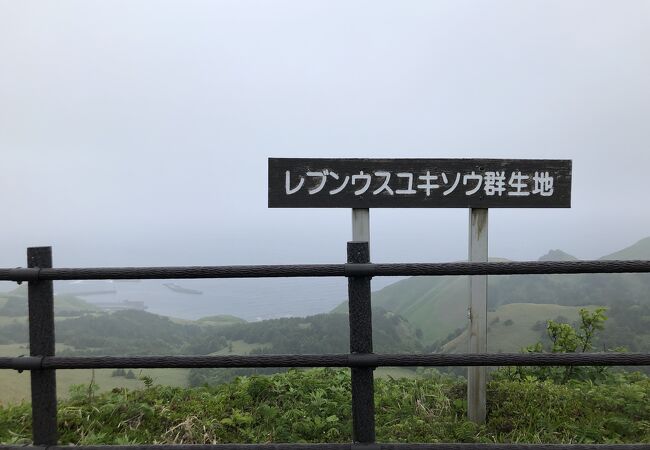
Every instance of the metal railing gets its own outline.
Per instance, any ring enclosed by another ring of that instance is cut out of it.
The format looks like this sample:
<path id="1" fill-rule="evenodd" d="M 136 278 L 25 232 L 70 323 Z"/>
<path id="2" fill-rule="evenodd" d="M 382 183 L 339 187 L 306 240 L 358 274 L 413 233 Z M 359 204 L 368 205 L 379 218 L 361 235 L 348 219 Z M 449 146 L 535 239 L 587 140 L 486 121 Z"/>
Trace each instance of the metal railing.
<path id="1" fill-rule="evenodd" d="M 0 357 L 0 369 L 31 370 L 32 414 L 32 436 L 34 447 L 64 450 L 70 446 L 57 446 L 57 407 L 55 370 L 60 369 L 119 368 L 343 367 L 351 368 L 353 442 L 346 444 L 258 444 L 79 446 L 74 448 L 94 450 L 135 449 L 158 450 L 192 449 L 199 450 L 331 450 L 483 450 L 490 449 L 531 450 L 569 449 L 578 450 L 650 450 L 650 444 L 581 445 L 515 444 L 431 444 L 375 443 L 374 390 L 373 369 L 383 366 L 574 366 L 592 365 L 613 366 L 650 366 L 650 353 L 515 354 L 501 353 L 471 354 L 374 354 L 372 348 L 371 293 L 370 279 L 374 276 L 510 275 L 518 274 L 635 273 L 650 273 L 650 261 L 500 262 L 496 263 L 374 264 L 369 262 L 368 242 L 349 242 L 347 264 L 305 265 L 84 268 L 52 268 L 51 247 L 28 248 L 28 268 L 0 269 L 0 281 L 28 282 L 30 357 Z M 223 356 L 145 356 L 65 357 L 55 356 L 53 280 L 228 278 L 249 278 L 254 277 L 348 277 L 350 337 L 350 354 Z M 15 450 L 23 446 L 0 445 L 0 450 Z"/>

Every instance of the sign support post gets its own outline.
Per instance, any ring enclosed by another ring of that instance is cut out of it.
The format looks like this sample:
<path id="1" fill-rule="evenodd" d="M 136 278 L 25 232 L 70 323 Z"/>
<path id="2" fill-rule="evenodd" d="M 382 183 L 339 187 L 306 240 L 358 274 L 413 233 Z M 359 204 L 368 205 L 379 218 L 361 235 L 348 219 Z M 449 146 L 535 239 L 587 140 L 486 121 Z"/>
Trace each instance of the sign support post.
<path id="1" fill-rule="evenodd" d="M 352 208 L 352 241 L 358 241 L 369 242 L 369 208 Z"/>
<path id="2" fill-rule="evenodd" d="M 469 317 L 470 321 L 469 328 L 469 353 L 473 354 L 480 353 L 487 353 L 487 275 L 471 275 L 469 279 L 470 294 Z M 488 262 L 488 208 L 469 208 L 469 262 Z M 468 367 L 468 419 L 479 424 L 485 423 L 486 417 L 486 396 L 487 368 L 479 366 Z"/>

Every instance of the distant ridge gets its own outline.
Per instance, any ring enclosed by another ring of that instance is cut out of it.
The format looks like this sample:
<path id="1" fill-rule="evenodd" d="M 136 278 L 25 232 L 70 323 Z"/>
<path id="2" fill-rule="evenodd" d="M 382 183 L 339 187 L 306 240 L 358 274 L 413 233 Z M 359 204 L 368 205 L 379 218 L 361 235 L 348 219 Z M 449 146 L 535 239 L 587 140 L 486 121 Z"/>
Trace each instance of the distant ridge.
<path id="1" fill-rule="evenodd" d="M 493 311 L 502 306 L 512 304 L 530 304 L 574 306 L 601 305 L 610 306 L 619 302 L 637 302 L 650 305 L 650 274 L 640 273 L 618 274 L 529 275 L 501 275 L 488 277 L 488 308 Z M 468 280 L 467 276 L 426 276 L 406 278 L 372 293 L 372 307 L 381 307 L 405 317 L 411 324 L 422 330 L 423 343 L 428 344 L 438 341 L 466 326 L 469 300 Z M 626 248 L 600 259 L 650 259 L 650 236 Z M 539 261 L 572 261 L 578 258 L 556 248 L 540 257 Z M 335 308 L 334 312 L 347 312 L 347 301 Z M 530 313 L 534 314 L 535 308 L 531 308 Z M 492 262 L 498 258 L 489 258 Z"/>
<path id="2" fill-rule="evenodd" d="M 578 259 L 578 258 L 563 251 L 558 249 L 549 250 L 549 252 L 539 258 L 539 261 L 574 261 Z"/>
<path id="3" fill-rule="evenodd" d="M 600 258 L 602 260 L 629 260 L 650 259 L 650 237 L 646 237 L 632 245 L 623 249 Z"/>

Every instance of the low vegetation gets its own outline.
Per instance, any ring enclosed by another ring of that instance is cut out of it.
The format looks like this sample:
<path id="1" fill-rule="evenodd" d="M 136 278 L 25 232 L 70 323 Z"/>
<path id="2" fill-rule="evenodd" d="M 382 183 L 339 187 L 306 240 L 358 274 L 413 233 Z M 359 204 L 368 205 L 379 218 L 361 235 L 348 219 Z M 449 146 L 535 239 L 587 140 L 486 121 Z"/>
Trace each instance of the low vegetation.
<path id="1" fill-rule="evenodd" d="M 480 426 L 466 420 L 466 385 L 464 379 L 442 375 L 434 370 L 420 370 L 418 379 L 375 379 L 377 439 L 384 442 L 485 442 L 578 443 L 650 443 L 650 378 L 638 372 L 616 372 L 595 368 L 536 368 L 497 369 L 488 386 L 488 421 Z M 348 370 L 317 369 L 308 371 L 294 370 L 270 376 L 241 376 L 229 382 L 190 388 L 156 386 L 151 376 L 140 376 L 142 388 L 137 390 L 120 388 L 98 395 L 96 384 L 74 386 L 70 398 L 59 403 L 59 431 L 61 444 L 135 444 L 152 443 L 175 444 L 209 443 L 320 442 L 347 442 L 351 441 L 351 384 Z M 592 311 L 580 309 L 580 321 L 575 325 L 552 321 L 547 322 L 548 343 L 539 342 L 523 351 L 565 353 L 590 351 L 607 318 L 603 307 Z M 0 443 L 28 444 L 30 440 L 30 406 L 26 403 L 0 408 Z M 113 376 L 135 377 L 134 372 L 117 369 Z"/>
<path id="2" fill-rule="evenodd" d="M 117 389 L 99 396 L 85 385 L 74 390 L 72 397 L 59 405 L 59 424 L 60 442 L 64 444 L 211 443 L 314 442 L 349 442 L 351 438 L 351 404 L 349 371 L 343 370 L 317 369 L 306 371 L 293 370 L 277 375 L 240 377 L 229 383 L 188 389 L 152 385 L 149 378 L 140 390 Z M 521 381 L 497 380 L 488 385 L 488 420 L 486 425 L 478 426 L 466 420 L 465 383 L 459 379 L 445 378 L 429 370 L 429 376 L 418 379 L 378 379 L 375 383 L 377 439 L 386 442 L 523 442 L 572 443 L 650 443 L 650 379 L 640 374 L 620 374 L 616 384 L 579 381 L 563 384 L 526 380 Z M 21 444 L 30 442 L 30 410 L 27 404 L 0 408 L 0 442 Z"/>

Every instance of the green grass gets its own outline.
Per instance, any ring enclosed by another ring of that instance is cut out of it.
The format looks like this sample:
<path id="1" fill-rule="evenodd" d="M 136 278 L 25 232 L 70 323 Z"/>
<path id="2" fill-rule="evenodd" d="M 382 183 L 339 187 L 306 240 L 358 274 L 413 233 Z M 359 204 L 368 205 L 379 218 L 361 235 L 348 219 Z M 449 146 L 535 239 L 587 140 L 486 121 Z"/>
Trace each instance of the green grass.
<path id="1" fill-rule="evenodd" d="M 28 347 L 26 343 L 21 343 L 19 344 L 15 343 L 13 344 L 4 344 L 0 345 L 0 356 L 5 357 L 14 357 L 24 355 L 28 355 L 29 351 Z M 56 344 L 55 349 L 56 353 L 57 352 L 73 348 L 64 344 Z"/>
<path id="2" fill-rule="evenodd" d="M 0 405 L 14 404 L 30 400 L 30 378 L 28 372 L 19 373 L 13 370 L 0 370 Z M 57 370 L 57 398 L 68 398 L 71 386 L 80 384 L 89 385 L 93 377 L 93 369 L 81 369 L 77 370 Z M 133 369 L 136 375 L 146 375 L 152 377 L 156 383 L 161 385 L 183 387 L 187 386 L 187 377 L 190 369 Z M 144 387 L 143 382 L 137 379 L 127 379 L 123 377 L 111 377 L 112 369 L 95 369 L 94 374 L 94 381 L 99 387 L 101 392 L 106 392 L 116 388 L 138 389 Z"/>
<path id="3" fill-rule="evenodd" d="M 350 381 L 349 370 L 316 369 L 307 371 L 293 370 L 279 375 L 243 377 L 222 385 L 189 389 L 154 386 L 134 391 L 120 390 L 92 397 L 86 389 L 76 389 L 71 399 L 59 403 L 59 432 L 61 444 L 180 444 L 302 442 L 350 442 L 352 438 Z M 589 382 L 576 382 L 569 385 L 533 382 L 493 381 L 488 384 L 488 419 L 485 425 L 476 425 L 466 419 L 465 384 L 458 380 L 435 377 L 423 379 L 376 379 L 375 400 L 377 435 L 378 442 L 448 442 L 585 444 L 594 443 L 650 443 L 650 378 L 636 375 L 622 377 L 617 384 L 595 385 Z M 30 428 L 29 406 L 0 408 L 0 443 L 29 444 Z"/>
<path id="4" fill-rule="evenodd" d="M 208 316 L 200 318 L 195 322 L 216 326 L 225 326 L 235 324 L 246 323 L 246 320 L 240 318 L 235 316 L 229 315 L 216 315 L 212 316 Z"/>
<path id="5" fill-rule="evenodd" d="M 540 340 L 544 331 L 533 330 L 534 323 L 541 321 L 553 320 L 560 316 L 564 316 L 570 321 L 578 320 L 578 311 L 580 307 L 567 306 L 548 304 L 522 304 L 514 303 L 501 306 L 495 312 L 488 312 L 488 352 L 508 352 L 517 353 L 525 346 Z M 467 331 L 443 346 L 444 352 L 457 353 L 467 352 Z M 508 321 L 512 322 L 509 326 Z"/>
<path id="6" fill-rule="evenodd" d="M 460 326 L 466 321 L 466 312 L 469 295 L 467 277 L 439 276 L 441 277 L 413 277 L 399 281 L 373 293 L 372 298 L 373 307 L 381 307 L 401 315 L 407 319 L 411 325 L 422 330 L 423 334 L 422 343 L 429 344 L 443 338 Z M 347 302 L 344 302 L 332 311 L 343 313 L 347 312 Z"/>
<path id="7" fill-rule="evenodd" d="M 412 379 L 421 377 L 414 371 L 416 370 L 403 367 L 378 367 L 374 372 L 375 378 L 387 379 L 394 378 L 392 379 L 403 378 L 410 378 Z"/>
<path id="8" fill-rule="evenodd" d="M 540 340 L 542 332 L 533 330 L 535 323 L 539 321 L 544 322 L 555 319 L 559 316 L 565 317 L 572 322 L 579 319 L 578 311 L 580 307 L 545 304 L 520 304 L 514 303 L 499 307 L 496 311 L 488 313 L 488 325 L 499 316 L 499 322 L 489 325 L 488 338 L 488 351 L 500 352 L 520 352 L 523 343 L 534 343 Z M 513 321 L 512 325 L 505 325 L 508 320 Z"/>
<path id="9" fill-rule="evenodd" d="M 231 345 L 217 352 L 212 353 L 215 355 L 248 355 L 253 349 L 258 348 L 265 348 L 271 345 L 267 343 L 248 343 L 242 340 L 229 341 Z"/>
<path id="10" fill-rule="evenodd" d="M 18 317 L 14 317 L 4 316 L 0 315 L 0 326 L 10 325 L 11 324 L 18 323 L 23 324 L 27 323 L 27 316 Z"/>
<path id="11" fill-rule="evenodd" d="M 23 324 L 27 324 L 27 316 L 4 316 L 0 315 L 0 326 L 10 325 L 16 323 Z M 59 316 L 55 315 L 54 319 L 56 323 L 57 322 L 61 322 L 66 320 L 73 319 L 80 316 Z"/>
<path id="12" fill-rule="evenodd" d="M 2 369 L 0 373 L 0 404 L 11 404 L 30 400 L 30 380 L 28 372 L 19 373 L 13 370 Z M 187 387 L 189 369 L 143 369 L 142 371 L 133 369 L 136 375 L 140 374 L 151 376 L 158 385 Z M 57 396 L 61 398 L 67 398 L 71 386 L 77 384 L 89 384 L 93 376 L 93 370 L 81 369 L 77 370 L 57 370 Z M 94 374 L 95 382 L 100 388 L 100 392 L 105 392 L 117 387 L 125 387 L 131 389 L 143 388 L 143 383 L 139 380 L 127 379 L 123 377 L 111 377 L 112 369 L 96 369 Z M 0 346 L 0 356 L 7 356 L 12 357 L 30 354 L 25 344 L 8 344 Z M 56 352 L 71 348 L 63 344 L 56 344 Z"/>

